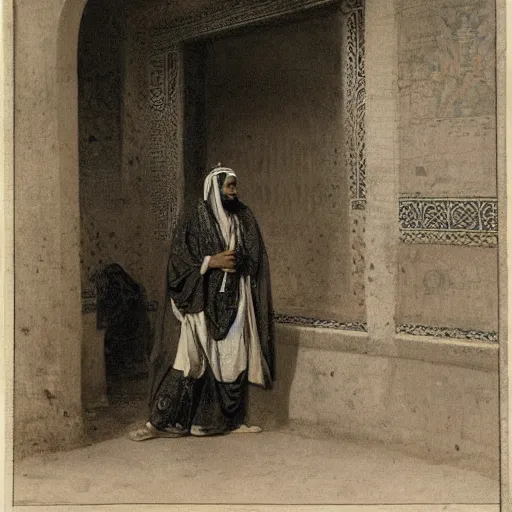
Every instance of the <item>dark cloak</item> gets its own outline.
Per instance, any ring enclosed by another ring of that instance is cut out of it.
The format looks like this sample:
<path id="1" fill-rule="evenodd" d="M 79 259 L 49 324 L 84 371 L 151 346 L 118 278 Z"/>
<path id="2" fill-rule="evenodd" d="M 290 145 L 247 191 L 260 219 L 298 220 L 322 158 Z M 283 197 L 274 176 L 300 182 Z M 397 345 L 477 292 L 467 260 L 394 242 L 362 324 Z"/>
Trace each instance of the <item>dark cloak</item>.
<path id="1" fill-rule="evenodd" d="M 240 223 L 241 237 L 236 247 L 237 264 L 235 273 L 228 273 L 225 293 L 219 293 L 224 275 L 222 270 L 210 269 L 202 276 L 200 271 L 204 258 L 227 250 L 218 223 L 208 202 L 200 201 L 197 205 L 186 212 L 180 220 L 173 236 L 167 274 L 167 290 L 161 328 L 157 330 L 150 359 L 150 408 L 153 403 L 164 378 L 171 369 L 174 362 L 176 339 L 179 335 L 180 323 L 174 318 L 170 298 L 182 314 L 192 314 L 204 311 L 209 332 L 215 340 L 223 339 L 235 317 L 238 305 L 238 287 L 240 275 L 251 276 L 251 291 L 263 360 L 264 387 L 270 389 L 275 378 L 275 339 L 268 257 L 257 221 L 249 208 L 241 202 L 237 215 Z"/>

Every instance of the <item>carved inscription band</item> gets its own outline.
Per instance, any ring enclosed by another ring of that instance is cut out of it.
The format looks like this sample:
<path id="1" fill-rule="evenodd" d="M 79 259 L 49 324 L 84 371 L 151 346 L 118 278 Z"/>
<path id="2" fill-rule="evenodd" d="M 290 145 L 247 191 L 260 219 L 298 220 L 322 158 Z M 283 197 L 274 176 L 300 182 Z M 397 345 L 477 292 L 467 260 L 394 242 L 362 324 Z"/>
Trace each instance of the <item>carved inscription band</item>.
<path id="1" fill-rule="evenodd" d="M 332 320 L 326 320 L 308 317 L 290 315 L 275 313 L 274 316 L 274 320 L 278 323 L 320 328 L 325 328 L 341 330 L 347 330 L 363 332 L 367 332 L 367 328 L 366 323 L 360 322 L 340 322 Z"/>
<path id="2" fill-rule="evenodd" d="M 351 208 L 355 210 L 364 210 L 366 201 L 366 186 L 365 182 L 366 174 L 365 121 L 366 87 L 365 78 L 365 43 L 364 6 L 362 2 L 354 0 L 343 3 L 344 21 L 344 56 L 343 93 L 345 98 L 344 111 L 345 159 L 347 168 L 349 172 L 349 180 Z"/>
<path id="3" fill-rule="evenodd" d="M 493 247 L 498 244 L 498 215 L 497 200 L 493 198 L 452 199 L 446 198 L 401 198 L 399 205 L 400 241 L 407 244 L 424 243 Z"/>
<path id="4" fill-rule="evenodd" d="M 151 32 L 151 40 L 152 51 L 156 53 L 165 53 L 169 45 L 173 45 L 189 39 L 211 34 L 232 28 L 258 23 L 314 8 L 330 5 L 340 4 L 344 13 L 349 13 L 364 7 L 364 0 L 229 0 L 220 0 L 186 16 L 178 18 L 165 26 L 154 28 Z"/>
<path id="5" fill-rule="evenodd" d="M 181 152 L 181 147 L 179 138 L 180 128 L 180 110 L 179 93 L 181 54 L 179 48 L 171 48 L 166 53 L 151 56 L 149 66 L 149 101 L 151 109 L 149 155 L 149 168 L 151 175 L 151 202 L 150 206 L 154 221 L 154 233 L 157 240 L 168 241 L 177 220 L 177 184 L 179 183 Z"/>
<path id="6" fill-rule="evenodd" d="M 483 331 L 455 328 L 437 327 L 412 324 L 403 324 L 398 326 L 397 327 L 397 333 L 442 338 L 461 339 L 475 341 L 481 341 L 494 343 L 498 342 L 498 333 L 494 331 Z"/>

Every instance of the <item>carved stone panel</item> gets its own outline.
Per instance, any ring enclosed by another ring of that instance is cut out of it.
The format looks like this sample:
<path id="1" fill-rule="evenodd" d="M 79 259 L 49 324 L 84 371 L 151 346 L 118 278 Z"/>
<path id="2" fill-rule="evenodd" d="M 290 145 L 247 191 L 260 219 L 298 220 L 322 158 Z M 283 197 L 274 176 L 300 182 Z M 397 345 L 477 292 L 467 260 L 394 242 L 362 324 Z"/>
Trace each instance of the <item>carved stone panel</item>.
<path id="1" fill-rule="evenodd" d="M 350 171 L 350 196 L 352 209 L 360 210 L 365 208 L 366 189 L 365 180 L 366 170 L 365 137 L 364 123 L 366 94 L 365 83 L 364 54 L 364 6 L 362 0 L 350 0 L 343 3 L 344 23 L 344 84 L 343 91 L 345 100 L 344 117 L 345 139 L 345 152 L 347 167 Z"/>
<path id="2" fill-rule="evenodd" d="M 493 198 L 452 199 L 440 198 L 402 198 L 399 203 L 400 241 L 408 244 L 421 243 L 495 247 L 498 242 L 498 229 L 497 200 Z"/>
<path id="3" fill-rule="evenodd" d="M 177 188 L 181 182 L 181 142 L 179 137 L 181 118 L 181 102 L 179 86 L 181 77 L 181 51 L 176 47 L 163 54 L 153 55 L 149 60 L 149 100 L 151 108 L 151 113 L 149 151 L 149 168 L 151 175 L 151 211 L 154 217 L 154 230 L 156 239 L 168 241 L 177 220 L 178 202 Z"/>

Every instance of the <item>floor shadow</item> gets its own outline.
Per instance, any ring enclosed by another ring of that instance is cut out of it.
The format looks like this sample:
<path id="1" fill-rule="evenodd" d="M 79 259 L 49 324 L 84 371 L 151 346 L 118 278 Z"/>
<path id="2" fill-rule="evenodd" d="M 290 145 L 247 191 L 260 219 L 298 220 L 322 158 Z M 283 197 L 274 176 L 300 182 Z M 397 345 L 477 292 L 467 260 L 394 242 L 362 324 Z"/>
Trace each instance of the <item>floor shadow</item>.
<path id="1" fill-rule="evenodd" d="M 86 437 L 86 446 L 127 435 L 129 431 L 144 424 L 147 419 L 148 395 L 148 380 L 147 373 L 122 377 L 118 376 L 109 378 L 108 387 L 109 406 L 86 413 L 84 420 Z M 250 386 L 248 400 L 247 423 L 260 425 L 268 430 L 279 429 L 289 424 L 289 406 L 291 389 L 295 375 L 299 347 L 298 342 L 298 332 L 291 330 L 286 333 L 286 339 L 278 340 L 276 350 L 276 380 L 272 390 L 264 390 L 255 386 Z"/>
<path id="2" fill-rule="evenodd" d="M 86 445 L 90 445 L 124 436 L 131 430 L 144 424 L 147 418 L 148 383 L 146 373 L 122 378 L 118 377 L 110 379 L 108 383 L 109 393 L 109 406 L 86 413 L 84 420 L 86 437 Z"/>
<path id="3" fill-rule="evenodd" d="M 290 394 L 295 375 L 299 348 L 298 343 L 299 331 L 289 330 L 284 336 L 277 327 L 276 332 L 277 339 L 276 348 L 276 379 L 272 390 L 264 390 L 258 387 L 251 386 L 249 390 L 247 422 L 258 425 L 268 429 L 276 429 L 285 426 L 289 423 L 289 412 Z"/>

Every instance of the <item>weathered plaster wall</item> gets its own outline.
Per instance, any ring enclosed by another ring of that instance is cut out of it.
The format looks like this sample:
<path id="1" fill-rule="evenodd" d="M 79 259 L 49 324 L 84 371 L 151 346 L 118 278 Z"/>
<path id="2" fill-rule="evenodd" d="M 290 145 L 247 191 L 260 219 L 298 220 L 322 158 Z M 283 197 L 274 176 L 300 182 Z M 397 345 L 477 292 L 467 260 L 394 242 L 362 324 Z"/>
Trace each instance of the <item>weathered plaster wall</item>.
<path id="1" fill-rule="evenodd" d="M 303 20 L 227 36 L 207 44 L 206 69 L 206 132 L 207 162 L 234 166 L 239 176 L 239 193 L 256 214 L 265 238 L 272 267 L 274 307 L 281 313 L 345 321 L 364 320 L 364 309 L 351 291 L 351 253 L 349 241 L 350 213 L 349 189 L 343 142 L 342 54 L 342 14 L 337 10 Z"/>
<path id="2" fill-rule="evenodd" d="M 60 0 L 37 3 L 30 0 L 16 0 L 15 5 L 15 156 L 15 375 L 14 444 L 16 457 L 35 450 L 63 448 L 76 442 L 81 433 L 80 360 L 80 317 L 78 203 L 78 180 L 76 154 L 72 149 L 77 139 L 76 92 L 73 88 L 73 73 L 76 69 L 76 36 L 83 2 L 75 2 L 71 10 Z"/>
<path id="3" fill-rule="evenodd" d="M 400 263 L 399 282 L 400 292 L 398 308 L 401 322 L 408 324 L 420 324 L 432 326 L 456 327 L 466 329 L 476 329 L 486 332 L 497 331 L 497 312 L 498 304 L 497 289 L 498 279 L 497 272 L 496 249 L 488 248 L 452 246 L 442 245 L 438 246 L 425 244 L 400 247 Z"/>
<path id="4" fill-rule="evenodd" d="M 82 287 L 87 289 L 93 276 L 106 263 L 119 260 L 119 256 L 125 252 L 123 245 L 130 227 L 126 222 L 127 200 L 129 196 L 123 185 L 121 159 L 122 55 L 122 30 L 119 14 L 114 8 L 115 3 L 90 0 L 87 4 L 81 21 L 78 50 L 79 103 L 80 196 Z"/>
<path id="5" fill-rule="evenodd" d="M 402 230 L 399 264 L 399 284 L 398 323 L 470 329 L 488 333 L 497 331 L 498 306 L 497 249 L 496 163 L 495 4 L 492 0 L 466 0 L 456 4 L 441 0 L 426 3 L 413 0 L 402 2 L 399 15 L 398 72 L 400 142 L 400 223 Z"/>
<path id="6" fill-rule="evenodd" d="M 456 4 L 442 0 L 426 3 L 413 0 L 403 1 L 399 21 L 399 64 L 401 154 L 400 177 L 401 193 L 413 195 L 420 193 L 427 197 L 456 197 L 466 193 L 469 197 L 496 196 L 495 166 L 496 162 L 495 118 L 496 98 L 495 69 L 495 2 L 488 0 L 465 0 Z"/>
<path id="7" fill-rule="evenodd" d="M 365 237 L 366 255 L 366 299 L 368 330 L 371 340 L 385 340 L 392 348 L 395 332 L 395 320 L 397 296 L 397 250 L 398 228 L 396 220 L 396 213 L 398 194 L 398 173 L 399 153 L 397 149 L 397 90 L 396 86 L 397 66 L 397 30 L 396 2 L 387 2 L 383 4 L 377 0 L 365 1 L 365 71 L 366 75 L 365 136 L 367 158 L 366 231 Z"/>
<path id="8" fill-rule="evenodd" d="M 141 235 L 145 230 L 143 210 L 131 172 L 133 161 L 123 156 L 123 123 L 125 34 L 126 30 L 124 12 L 121 8 L 123 3 L 118 1 L 104 2 L 97 0 L 89 0 L 84 11 L 80 28 L 78 52 L 80 213 L 81 231 L 81 286 L 84 297 L 95 293 L 95 277 L 107 264 L 118 263 L 138 282 L 144 286 L 144 277 L 149 273 L 145 265 L 144 255 L 147 251 Z M 103 338 L 106 331 L 97 331 L 95 309 L 86 307 L 82 319 L 82 398 L 84 407 L 89 408 L 106 403 L 106 381 Z"/>
<path id="9" fill-rule="evenodd" d="M 155 233 L 159 218 L 159 211 L 155 210 L 154 202 L 163 207 L 164 211 L 171 206 L 166 201 L 166 187 L 155 173 L 151 164 L 150 153 L 154 148 L 168 143 L 164 134 L 160 134 L 156 139 L 151 136 L 151 119 L 148 114 L 149 106 L 150 75 L 148 71 L 146 35 L 143 30 L 138 31 L 139 25 L 128 21 L 127 26 L 129 30 L 126 41 L 125 51 L 123 55 L 124 79 L 122 130 L 122 165 L 125 190 L 129 191 L 129 223 L 138 227 L 135 236 L 130 239 L 133 245 L 127 249 L 132 251 L 134 276 L 145 288 L 148 300 L 158 300 L 161 304 L 165 294 L 166 274 L 169 245 L 168 241 L 160 239 Z"/>
<path id="10" fill-rule="evenodd" d="M 376 343 L 363 333 L 352 333 L 302 327 L 278 326 L 279 341 L 277 363 L 278 381 L 274 390 L 268 392 L 253 388 L 250 395 L 250 419 L 270 428 L 295 421 L 305 422 L 322 431 L 362 441 L 367 440 L 378 441 L 399 447 L 417 455 L 436 459 L 441 463 L 454 463 L 478 470 L 497 479 L 499 463 L 498 382 L 498 354 L 495 346 L 464 341 L 452 346 L 440 340 L 425 341 L 420 344 L 415 336 L 405 336 L 395 340 L 395 354 L 386 340 Z"/>
<path id="11" fill-rule="evenodd" d="M 499 358 L 500 391 L 499 396 L 500 408 L 500 498 L 503 503 L 511 503 L 510 495 L 510 470 L 512 466 L 511 436 L 512 432 L 509 426 L 511 405 L 510 401 L 512 385 L 510 370 L 512 366 L 512 353 L 509 348 L 509 313 L 510 303 L 509 299 L 512 281 L 509 267 L 507 263 L 510 237 L 508 233 L 512 215 L 512 199 L 508 192 L 507 182 L 511 168 L 510 162 L 507 158 L 507 147 L 509 154 L 512 146 L 507 136 L 506 125 L 510 115 L 510 108 L 512 104 L 506 92 L 507 77 L 511 70 L 512 56 L 506 49 L 512 40 L 512 26 L 509 9 L 506 1 L 497 0 L 496 7 L 497 107 L 497 172 L 498 204 L 498 227 L 499 235 L 498 260 L 500 285 L 498 290 L 499 294 L 499 331 L 501 340 Z"/>
<path id="12" fill-rule="evenodd" d="M 131 170 L 138 155 L 126 158 L 123 149 L 124 90 L 125 18 L 119 2 L 102 2 L 98 0 L 89 0 L 82 19 L 78 51 L 79 83 L 79 134 L 80 168 L 81 256 L 82 289 L 87 290 L 92 287 L 95 274 L 107 264 L 115 262 L 121 264 L 129 274 L 142 284 L 148 272 L 144 259 L 147 250 L 142 235 L 145 229 L 144 204 L 140 201 L 137 178 Z"/>

